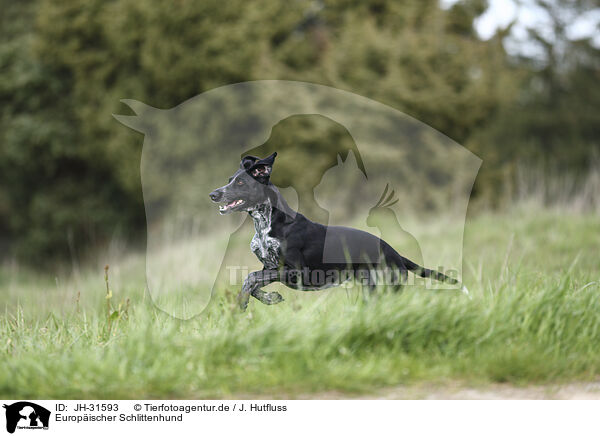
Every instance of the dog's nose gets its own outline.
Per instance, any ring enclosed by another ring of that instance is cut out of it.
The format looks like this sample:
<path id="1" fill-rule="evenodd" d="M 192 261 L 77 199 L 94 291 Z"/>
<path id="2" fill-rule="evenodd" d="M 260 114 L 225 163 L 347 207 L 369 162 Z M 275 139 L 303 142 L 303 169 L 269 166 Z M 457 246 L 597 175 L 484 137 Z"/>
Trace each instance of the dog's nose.
<path id="1" fill-rule="evenodd" d="M 219 200 L 220 199 L 222 194 L 218 191 L 215 190 L 209 194 L 209 196 L 211 199 L 211 200 L 215 202 Z"/>

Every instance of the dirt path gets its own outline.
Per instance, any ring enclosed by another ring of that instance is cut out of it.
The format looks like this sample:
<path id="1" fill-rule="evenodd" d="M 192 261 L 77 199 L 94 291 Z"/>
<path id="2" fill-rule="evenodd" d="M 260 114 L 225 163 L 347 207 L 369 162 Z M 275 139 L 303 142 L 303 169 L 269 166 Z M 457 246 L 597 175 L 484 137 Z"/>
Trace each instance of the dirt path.
<path id="1" fill-rule="evenodd" d="M 478 388 L 454 386 L 437 387 L 433 386 L 429 387 L 395 388 L 383 390 L 379 395 L 361 397 L 365 399 L 427 399 L 431 400 L 446 399 L 485 400 L 500 400 L 507 399 L 511 400 L 524 399 L 556 399 L 565 400 L 569 399 L 588 400 L 600 400 L 600 383 L 578 383 L 571 384 L 548 386 L 519 387 L 498 384 Z"/>
<path id="2" fill-rule="evenodd" d="M 542 399 L 577 400 L 600 400 L 600 382 L 594 383 L 574 383 L 562 385 L 519 387 L 501 384 L 490 385 L 481 387 L 447 386 L 431 386 L 399 387 L 383 389 L 378 394 L 355 397 L 359 399 L 416 399 L 439 400 L 447 399 L 456 400 L 462 399 L 467 400 L 501 400 L 505 399 L 512 400 Z"/>
<path id="3" fill-rule="evenodd" d="M 407 400 L 414 399 L 437 400 L 538 400 L 545 399 L 568 400 L 600 400 L 600 381 L 592 383 L 573 383 L 560 385 L 519 387 L 505 384 L 496 384 L 473 387 L 458 384 L 442 385 L 429 385 L 403 386 L 382 389 L 375 394 L 355 395 L 338 392 L 329 392 L 288 396 L 273 395 L 248 396 L 248 399 L 258 399 L 262 398 L 277 399 L 315 399 L 319 400 L 346 399 L 368 400 L 375 399 L 390 399 Z"/>

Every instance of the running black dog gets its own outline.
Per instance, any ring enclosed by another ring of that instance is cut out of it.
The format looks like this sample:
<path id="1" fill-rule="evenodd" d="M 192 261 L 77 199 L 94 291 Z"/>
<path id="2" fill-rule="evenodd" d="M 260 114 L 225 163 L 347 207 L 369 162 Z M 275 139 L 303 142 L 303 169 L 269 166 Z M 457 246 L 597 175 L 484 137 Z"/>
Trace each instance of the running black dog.
<path id="1" fill-rule="evenodd" d="M 377 273 L 386 269 L 391 272 L 391 281 L 400 287 L 409 270 L 422 277 L 429 277 L 452 284 L 459 284 L 457 280 L 439 272 L 422 267 L 402 256 L 383 240 L 366 232 L 346 227 L 328 226 L 313 222 L 291 208 L 274 185 L 269 180 L 277 152 L 268 157 L 263 159 L 247 155 L 241 161 L 240 167 L 230 178 L 228 184 L 211 192 L 210 197 L 213 202 L 223 203 L 219 209 L 221 215 L 236 211 L 246 211 L 253 217 L 256 232 L 251 242 L 251 249 L 264 265 L 263 270 L 250 273 L 245 280 L 237 299 L 240 307 L 245 310 L 251 295 L 266 304 L 275 304 L 284 300 L 278 292 L 265 292 L 260 289 L 273 282 L 281 282 L 293 289 L 306 290 L 316 290 L 338 285 L 349 279 L 357 279 L 371 288 L 375 287 Z"/>

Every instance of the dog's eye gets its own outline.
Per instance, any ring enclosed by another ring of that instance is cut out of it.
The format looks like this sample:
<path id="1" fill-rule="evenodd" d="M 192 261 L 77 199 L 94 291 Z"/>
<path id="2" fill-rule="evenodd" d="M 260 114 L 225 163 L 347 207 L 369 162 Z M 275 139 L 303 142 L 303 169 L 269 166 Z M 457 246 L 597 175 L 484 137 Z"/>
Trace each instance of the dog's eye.
<path id="1" fill-rule="evenodd" d="M 235 184 L 240 185 L 244 185 L 244 181 L 240 180 L 239 180 L 235 182 L 237 183 Z"/>

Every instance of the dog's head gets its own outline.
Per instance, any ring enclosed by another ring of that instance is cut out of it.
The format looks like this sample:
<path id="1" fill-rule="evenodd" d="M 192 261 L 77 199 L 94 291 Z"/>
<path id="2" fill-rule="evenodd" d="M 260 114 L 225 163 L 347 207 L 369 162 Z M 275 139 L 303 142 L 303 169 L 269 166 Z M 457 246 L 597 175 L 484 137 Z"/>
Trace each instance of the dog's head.
<path id="1" fill-rule="evenodd" d="M 273 166 L 274 161 L 277 153 L 273 154 L 263 159 L 252 156 L 246 156 L 242 158 L 239 169 L 229 178 L 228 184 L 215 190 L 209 194 L 212 201 L 216 203 L 222 203 L 219 207 L 219 213 L 224 214 L 235 211 L 247 211 L 252 209 L 257 206 L 266 202 L 268 198 L 268 187 Z"/>

